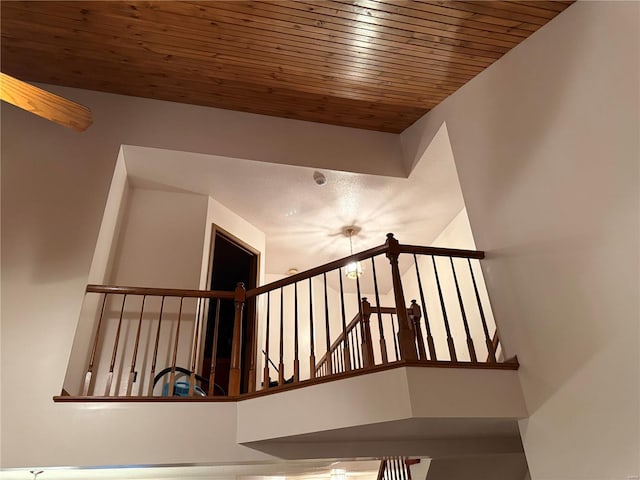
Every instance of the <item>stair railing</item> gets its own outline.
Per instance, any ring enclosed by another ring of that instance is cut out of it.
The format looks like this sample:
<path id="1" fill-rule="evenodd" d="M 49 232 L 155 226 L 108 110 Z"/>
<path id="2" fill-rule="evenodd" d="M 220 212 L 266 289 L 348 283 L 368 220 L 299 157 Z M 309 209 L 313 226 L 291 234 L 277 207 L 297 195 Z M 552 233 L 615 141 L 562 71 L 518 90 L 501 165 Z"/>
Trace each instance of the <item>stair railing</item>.
<path id="1" fill-rule="evenodd" d="M 380 466 L 378 471 L 377 480 L 412 480 L 411 471 L 410 466 L 415 464 L 420 463 L 420 459 L 411 459 L 411 458 L 395 456 L 396 457 L 386 457 L 381 460 Z"/>
<path id="2" fill-rule="evenodd" d="M 84 396 L 158 396 L 159 392 L 154 390 L 159 372 L 167 372 L 164 395 L 173 396 L 179 386 L 188 395 L 212 396 L 222 394 L 234 396 L 255 391 L 260 377 L 263 389 L 401 362 L 410 364 L 500 367 L 496 353 L 499 341 L 478 263 L 484 252 L 399 244 L 391 233 L 384 244 L 247 291 L 241 283 L 233 292 L 163 289 L 89 285 L 85 292 L 93 297 L 87 309 L 95 318 L 81 391 Z M 242 313 L 247 301 L 256 302 L 258 334 L 254 336 L 249 365 L 242 365 L 243 348 Z M 229 364 L 220 365 L 217 352 L 221 331 L 231 339 Z M 347 266 L 360 261 L 364 271 L 363 276 L 345 277 Z M 176 380 L 187 371 L 187 381 L 180 386 Z M 517 361 L 507 361 L 507 368 L 517 368 Z M 248 379 L 246 391 L 241 391 L 242 378 Z M 204 350 L 211 352 L 205 361 Z"/>

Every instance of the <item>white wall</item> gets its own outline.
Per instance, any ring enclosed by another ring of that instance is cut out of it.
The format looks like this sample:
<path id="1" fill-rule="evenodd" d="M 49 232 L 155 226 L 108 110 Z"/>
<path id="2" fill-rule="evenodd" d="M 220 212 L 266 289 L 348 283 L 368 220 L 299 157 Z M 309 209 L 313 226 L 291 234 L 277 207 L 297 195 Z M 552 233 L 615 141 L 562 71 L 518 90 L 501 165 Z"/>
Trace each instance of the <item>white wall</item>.
<path id="1" fill-rule="evenodd" d="M 446 122 L 477 247 L 488 252 L 483 269 L 505 345 L 518 356 L 521 366 L 519 373 L 531 418 L 521 422 L 521 430 L 532 479 L 625 479 L 640 472 L 638 249 L 639 70 L 638 61 L 640 5 L 636 2 L 577 2 L 402 134 L 408 166 L 414 163 L 442 123 Z"/>
<path id="2" fill-rule="evenodd" d="M 406 421 L 407 437 L 419 439 L 451 438 L 456 435 L 448 428 L 457 425 L 457 434 L 464 436 L 474 431 L 473 421 L 461 423 L 460 419 L 487 420 L 485 436 L 500 435 L 510 436 L 513 430 L 505 427 L 501 420 L 522 418 L 526 412 L 516 372 L 512 370 L 476 370 L 457 368 L 432 368 L 401 367 L 367 375 L 357 376 L 244 400 L 238 403 L 238 418 L 237 439 L 241 443 L 271 440 L 278 442 L 295 441 L 297 435 L 307 435 L 299 440 L 306 442 L 312 438 L 328 440 L 327 432 L 348 431 L 348 427 L 362 427 L 377 435 L 336 437 L 338 441 L 378 440 L 383 437 L 408 440 L 394 428 L 385 428 L 385 422 L 413 419 L 417 422 Z M 419 422 L 418 419 L 437 419 L 433 422 Z M 428 427 L 421 430 L 419 424 Z M 474 432 L 477 436 L 481 429 Z"/>

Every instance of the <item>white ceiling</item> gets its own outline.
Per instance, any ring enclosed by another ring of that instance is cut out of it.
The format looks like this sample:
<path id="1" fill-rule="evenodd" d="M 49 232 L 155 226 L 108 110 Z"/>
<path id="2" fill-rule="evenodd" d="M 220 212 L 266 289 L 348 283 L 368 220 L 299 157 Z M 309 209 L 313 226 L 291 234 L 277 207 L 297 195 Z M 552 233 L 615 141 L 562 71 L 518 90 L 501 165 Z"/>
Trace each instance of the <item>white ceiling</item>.
<path id="1" fill-rule="evenodd" d="M 341 233 L 343 226 L 356 225 L 363 229 L 354 240 L 354 251 L 360 251 L 384 243 L 386 232 L 393 232 L 399 241 L 406 244 L 429 245 L 464 206 L 447 131 L 444 125 L 408 178 L 387 177 L 338 171 L 322 170 L 328 180 L 324 186 L 315 185 L 312 168 L 134 146 L 123 146 L 128 174 L 134 186 L 142 188 L 174 189 L 211 196 L 266 234 L 266 273 L 283 274 L 293 267 L 301 271 L 349 255 L 349 242 Z"/>

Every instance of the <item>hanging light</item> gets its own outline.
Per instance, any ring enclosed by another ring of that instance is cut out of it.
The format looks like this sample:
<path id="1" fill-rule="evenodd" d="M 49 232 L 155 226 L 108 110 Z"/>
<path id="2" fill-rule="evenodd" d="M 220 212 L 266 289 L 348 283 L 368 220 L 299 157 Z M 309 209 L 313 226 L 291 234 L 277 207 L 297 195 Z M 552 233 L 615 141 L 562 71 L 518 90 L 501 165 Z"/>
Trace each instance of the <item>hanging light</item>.
<path id="1" fill-rule="evenodd" d="M 347 278 L 354 280 L 363 275 L 363 269 L 362 264 L 358 261 L 346 265 L 345 270 L 345 274 Z M 344 234 L 349 237 L 350 250 L 350 254 L 353 255 L 353 250 L 352 237 L 360 230 L 355 227 L 351 226 L 344 229 Z"/>

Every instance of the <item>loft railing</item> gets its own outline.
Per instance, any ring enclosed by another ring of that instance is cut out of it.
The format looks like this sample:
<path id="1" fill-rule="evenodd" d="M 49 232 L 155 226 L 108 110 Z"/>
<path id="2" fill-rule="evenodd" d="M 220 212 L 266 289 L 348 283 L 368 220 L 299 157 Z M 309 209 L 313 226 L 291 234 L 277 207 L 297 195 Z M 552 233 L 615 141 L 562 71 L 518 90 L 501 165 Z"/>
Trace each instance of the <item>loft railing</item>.
<path id="1" fill-rule="evenodd" d="M 517 368 L 517 360 L 502 362 L 498 336 L 479 268 L 484 252 L 402 245 L 390 233 L 385 244 L 248 291 L 240 283 L 234 292 L 162 289 L 88 285 L 85 309 L 96 318 L 80 395 L 109 397 L 212 396 L 233 396 L 316 379 L 337 376 L 399 364 L 493 368 Z M 254 334 L 250 346 L 243 341 L 243 311 L 247 302 L 255 302 Z M 346 269 L 355 262 L 360 262 L 364 268 L 363 276 L 345 277 Z"/>
<path id="2" fill-rule="evenodd" d="M 377 480 L 412 480 L 411 470 L 410 466 L 420 463 L 420 459 L 413 459 L 405 457 L 399 457 L 387 457 L 381 460 L 380 466 L 378 471 Z"/>

